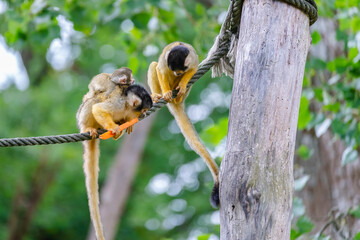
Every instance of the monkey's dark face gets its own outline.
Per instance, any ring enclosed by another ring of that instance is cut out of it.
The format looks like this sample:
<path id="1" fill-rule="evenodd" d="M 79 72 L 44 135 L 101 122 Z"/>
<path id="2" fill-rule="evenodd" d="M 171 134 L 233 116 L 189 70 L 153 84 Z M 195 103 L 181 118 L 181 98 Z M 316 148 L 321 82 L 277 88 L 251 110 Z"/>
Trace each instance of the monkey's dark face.
<path id="1" fill-rule="evenodd" d="M 167 57 L 167 62 L 168 66 L 175 76 L 180 76 L 184 74 L 188 68 L 188 66 L 185 66 L 185 61 L 190 52 L 188 48 L 183 45 L 179 45 L 172 48 Z"/>
<path id="2" fill-rule="evenodd" d="M 145 113 L 147 110 L 151 108 L 153 104 L 152 99 L 150 95 L 144 87 L 134 84 L 136 85 L 132 85 L 127 88 L 125 93 L 126 95 L 129 99 L 133 108 L 133 110 L 141 114 Z"/>

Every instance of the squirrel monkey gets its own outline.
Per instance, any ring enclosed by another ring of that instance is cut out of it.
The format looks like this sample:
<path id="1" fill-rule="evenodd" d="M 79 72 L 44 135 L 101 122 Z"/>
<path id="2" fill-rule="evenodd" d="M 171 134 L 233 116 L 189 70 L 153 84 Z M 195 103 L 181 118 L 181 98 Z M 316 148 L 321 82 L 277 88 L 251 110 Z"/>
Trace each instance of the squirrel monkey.
<path id="1" fill-rule="evenodd" d="M 94 92 L 91 98 L 90 93 L 87 97 L 85 95 L 76 115 L 78 128 L 80 129 L 80 132 L 89 132 L 93 139 L 83 142 L 83 149 L 84 169 L 90 214 L 98 240 L 105 240 L 100 217 L 98 185 L 99 157 L 100 153 L 99 146 L 99 139 L 94 139 L 97 135 L 97 129 L 104 128 L 113 132 L 115 140 L 121 136 L 124 132 L 119 130 L 119 125 L 138 117 L 152 107 L 152 101 L 148 92 L 141 85 L 131 85 L 125 88 L 121 86 L 115 86 L 111 92 L 106 92 L 110 89 L 104 89 L 104 92 Z M 103 94 L 108 94 L 105 100 Z M 89 87 L 91 92 L 90 85 L 94 82 L 90 82 Z"/>
<path id="2" fill-rule="evenodd" d="M 199 62 L 197 54 L 194 48 L 188 44 L 180 42 L 173 42 L 164 48 L 159 58 L 158 62 L 152 62 L 149 67 L 148 74 L 148 83 L 150 87 L 153 101 L 156 102 L 162 97 L 168 102 L 167 106 L 174 117 L 185 138 L 192 149 L 203 158 L 211 172 L 214 180 L 214 187 L 210 198 L 211 204 L 215 207 L 219 207 L 219 189 L 218 166 L 212 158 L 203 144 L 200 139 L 185 111 L 185 107 L 184 103 L 185 99 L 189 93 L 190 89 L 186 90 L 188 82 L 197 71 Z M 172 90 L 178 90 L 177 96 L 174 100 L 172 97 Z"/>
<path id="3" fill-rule="evenodd" d="M 132 70 L 126 67 L 123 67 L 116 70 L 111 74 L 105 73 L 101 73 L 93 77 L 88 87 L 89 88 L 89 92 L 84 96 L 84 99 L 94 97 L 94 95 L 100 93 L 104 93 L 102 96 L 103 100 L 107 98 L 111 92 L 115 89 L 116 85 L 121 87 L 121 89 L 125 88 L 134 83 L 135 80 L 132 73 Z"/>

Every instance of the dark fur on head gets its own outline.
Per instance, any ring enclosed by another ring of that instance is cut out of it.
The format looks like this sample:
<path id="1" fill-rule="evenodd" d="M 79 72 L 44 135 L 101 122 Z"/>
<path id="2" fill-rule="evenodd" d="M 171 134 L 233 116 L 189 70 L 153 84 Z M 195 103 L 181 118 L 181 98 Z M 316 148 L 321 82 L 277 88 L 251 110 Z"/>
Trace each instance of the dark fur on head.
<path id="1" fill-rule="evenodd" d="M 186 67 L 184 65 L 185 60 L 189 53 L 190 52 L 188 48 L 183 45 L 178 45 L 174 47 L 173 47 L 170 52 L 168 56 L 167 61 L 168 66 L 172 71 L 181 70 L 185 71 L 186 69 Z"/>
<path id="2" fill-rule="evenodd" d="M 140 111 L 146 108 L 147 109 L 151 108 L 153 104 L 152 99 L 150 95 L 146 89 L 140 85 L 134 84 L 132 85 L 131 85 L 126 89 L 125 94 L 126 96 L 131 92 L 138 96 L 141 100 L 142 100 L 140 105 L 135 109 L 133 110 L 137 111 Z"/>

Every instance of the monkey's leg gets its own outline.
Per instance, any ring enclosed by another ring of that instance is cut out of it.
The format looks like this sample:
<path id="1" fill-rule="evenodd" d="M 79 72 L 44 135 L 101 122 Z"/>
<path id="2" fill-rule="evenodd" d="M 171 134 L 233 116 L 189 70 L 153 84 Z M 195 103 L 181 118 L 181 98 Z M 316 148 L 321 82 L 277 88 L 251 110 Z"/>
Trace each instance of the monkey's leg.
<path id="1" fill-rule="evenodd" d="M 170 87 L 169 81 L 170 77 L 168 77 L 165 73 L 163 74 L 160 70 L 158 66 L 156 68 L 157 75 L 159 82 L 162 93 L 162 98 L 163 96 L 164 100 L 168 102 L 172 100 L 172 90 Z"/>
<path id="2" fill-rule="evenodd" d="M 83 133 L 90 132 L 90 136 L 94 139 L 98 135 L 97 133 L 97 129 L 101 126 L 99 126 L 94 118 L 91 110 L 92 108 L 93 101 L 89 100 L 86 100 L 88 101 L 82 103 L 76 115 L 78 127 L 81 133 Z"/>
<path id="3" fill-rule="evenodd" d="M 157 62 L 152 62 L 149 67 L 148 72 L 148 84 L 150 88 L 151 92 L 151 96 L 153 100 L 153 102 L 158 102 L 162 96 L 161 87 L 160 87 L 158 78 L 156 68 L 158 64 Z"/>
<path id="4" fill-rule="evenodd" d="M 177 104 L 172 103 L 168 103 L 167 105 L 170 111 L 174 117 L 181 131 L 190 147 L 199 155 L 201 156 L 207 165 L 213 177 L 214 181 L 214 187 L 211 196 L 211 200 L 210 198 L 211 204 L 215 207 L 219 207 L 219 180 L 218 175 L 219 171 L 216 162 L 212 158 L 204 145 L 201 141 L 195 129 L 187 115 L 186 116 L 185 107 L 183 103 Z"/>
<path id="5" fill-rule="evenodd" d="M 85 129 L 85 132 L 89 132 L 91 137 L 93 138 L 91 139 L 95 139 L 97 136 L 98 135 L 97 130 L 96 128 L 88 127 Z"/>
<path id="6" fill-rule="evenodd" d="M 178 103 L 182 102 L 183 98 L 184 93 L 185 95 L 187 85 L 190 80 L 196 72 L 198 70 L 196 69 L 192 69 L 194 70 L 190 70 L 183 75 L 178 85 L 175 89 L 178 90 L 177 96 L 175 100 L 174 98 L 174 103 L 178 104 Z"/>
<path id="7" fill-rule="evenodd" d="M 114 139 L 118 139 L 123 133 L 123 131 L 120 131 L 120 127 L 114 121 L 112 115 L 107 109 L 102 107 L 105 104 L 101 103 L 100 103 L 93 105 L 92 110 L 93 115 L 98 124 L 99 124 L 104 128 L 114 133 Z"/>

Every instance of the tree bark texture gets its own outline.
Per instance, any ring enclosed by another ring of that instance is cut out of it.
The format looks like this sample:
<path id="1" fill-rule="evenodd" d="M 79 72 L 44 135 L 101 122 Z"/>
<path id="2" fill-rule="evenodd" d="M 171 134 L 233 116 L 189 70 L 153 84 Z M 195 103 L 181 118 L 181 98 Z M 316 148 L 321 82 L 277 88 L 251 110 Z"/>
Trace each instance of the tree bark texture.
<path id="1" fill-rule="evenodd" d="M 230 113 L 226 152 L 221 166 L 220 177 L 220 208 L 221 239 L 228 240 L 255 240 L 269 239 L 286 240 L 290 238 L 293 186 L 293 160 L 300 99 L 306 58 L 310 44 L 309 21 L 308 16 L 296 8 L 281 2 L 269 0 L 244 1 L 241 22 Z"/>
<path id="2" fill-rule="evenodd" d="M 104 185 L 101 191 L 100 202 L 100 210 L 105 236 L 107 240 L 111 240 L 115 239 L 117 231 L 117 227 L 119 223 L 123 209 L 130 192 L 132 181 L 136 173 L 137 167 L 140 162 L 145 143 L 153 121 L 156 115 L 154 115 L 143 121 L 142 121 L 134 126 L 134 130 L 130 135 L 126 135 L 119 150 L 116 155 L 114 163 L 110 168 Z M 90 224 L 89 234 L 88 232 L 87 240 L 96 240 L 96 236 L 92 224 Z"/>

